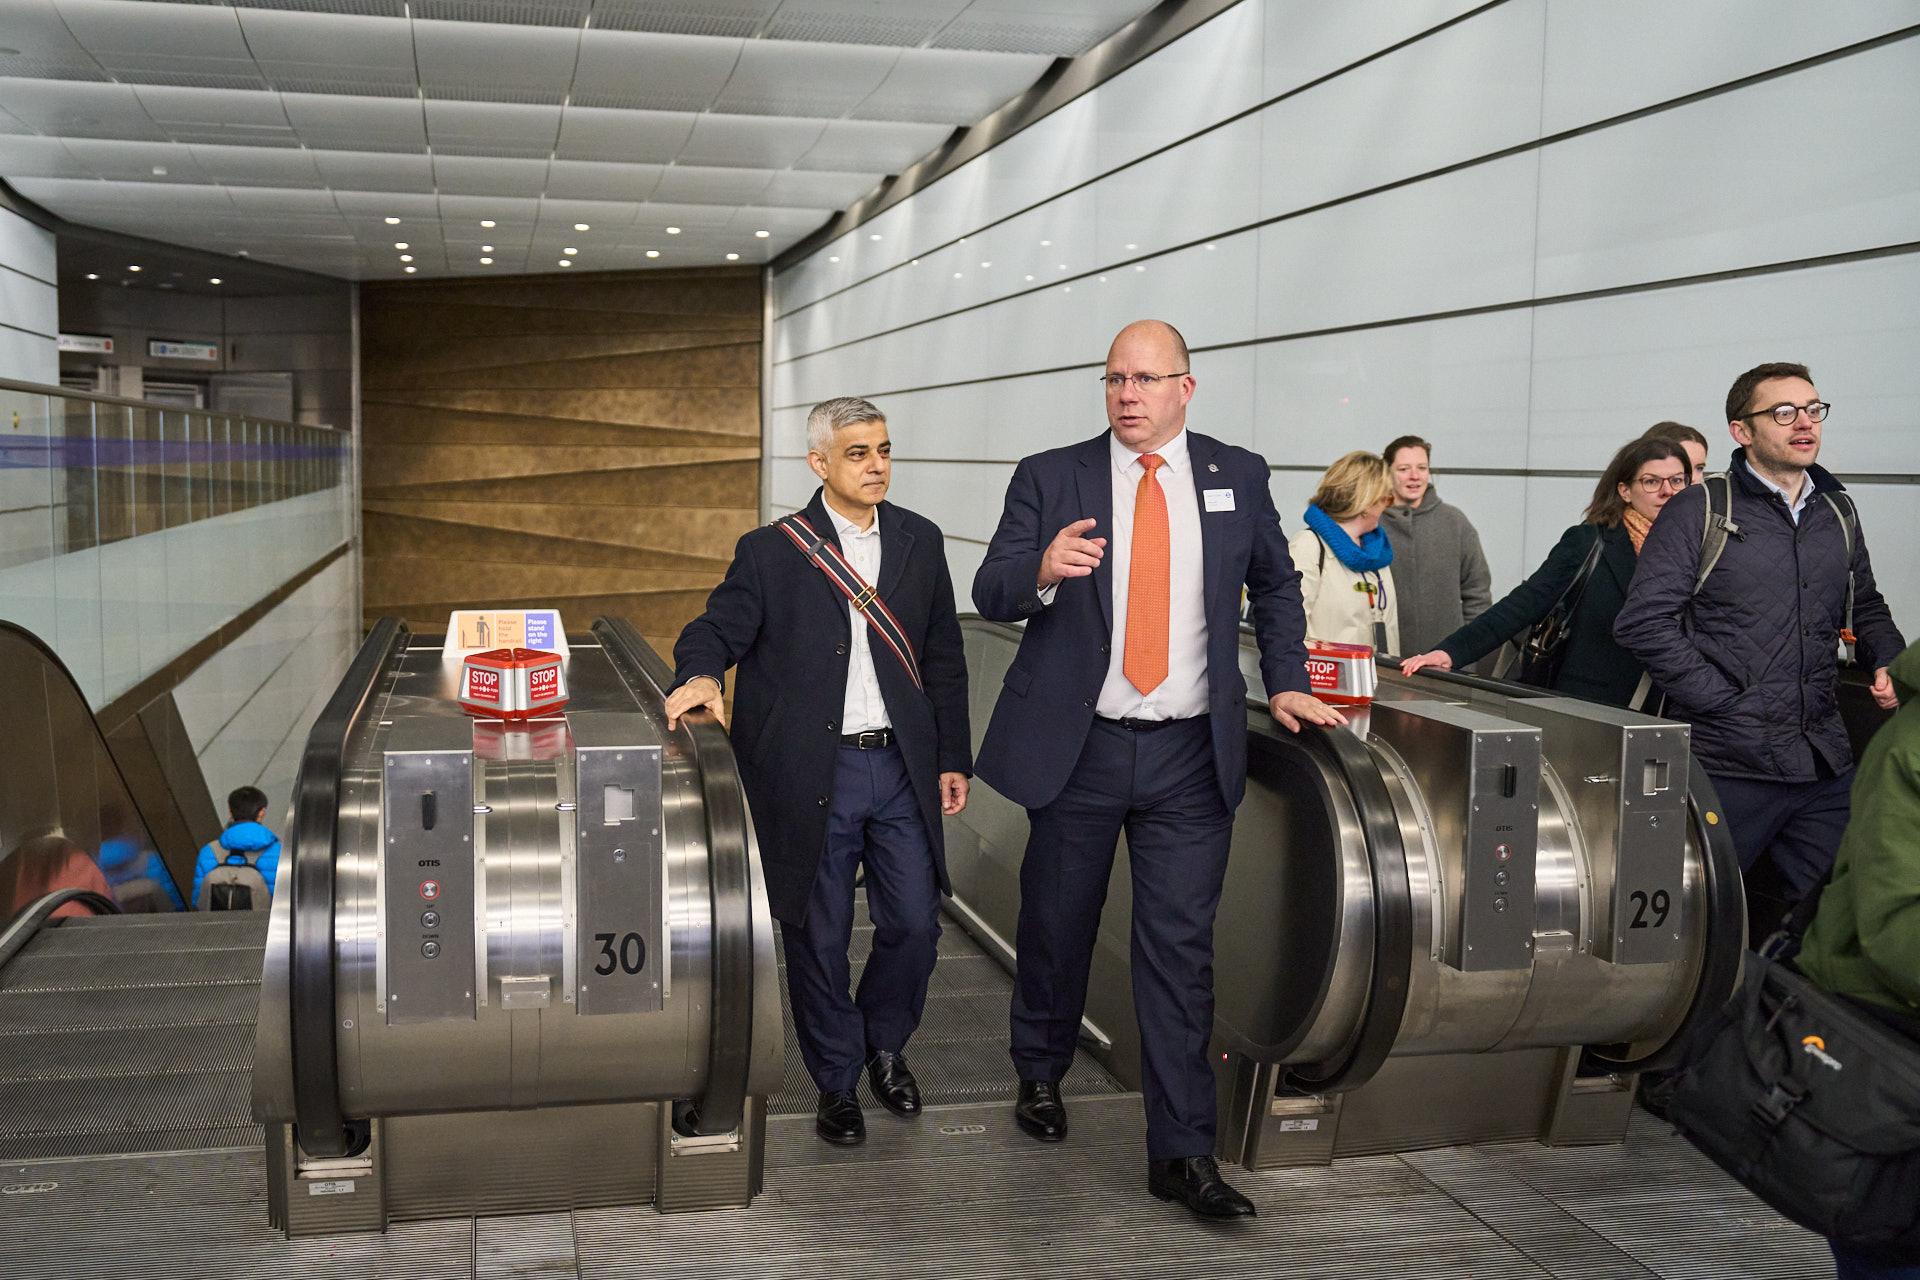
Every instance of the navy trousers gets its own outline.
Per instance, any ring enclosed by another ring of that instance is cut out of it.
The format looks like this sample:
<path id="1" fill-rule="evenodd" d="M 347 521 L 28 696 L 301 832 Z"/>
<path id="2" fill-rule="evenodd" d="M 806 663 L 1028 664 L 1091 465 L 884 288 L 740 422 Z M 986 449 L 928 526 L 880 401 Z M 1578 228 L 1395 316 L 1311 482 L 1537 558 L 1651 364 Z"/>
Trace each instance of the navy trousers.
<path id="1" fill-rule="evenodd" d="M 1729 826 L 1743 871 L 1749 871 L 1765 855 L 1785 879 L 1795 898 L 1802 897 L 1821 884 L 1832 868 L 1850 813 L 1850 792 L 1855 770 L 1850 768 L 1838 776 L 1802 782 L 1784 782 L 1715 777 L 1711 779 Z"/>
<path id="2" fill-rule="evenodd" d="M 1071 1064 L 1084 1007 L 1094 942 L 1120 833 L 1126 831 L 1132 884 L 1131 965 L 1134 1003 L 1140 1029 L 1148 1151 L 1153 1160 L 1213 1154 L 1217 1098 L 1208 1053 L 1213 1017 L 1213 924 L 1229 852 L 1233 818 L 1218 789 L 1208 720 L 1200 717 L 1142 733 L 1096 719 L 1074 770 L 1060 796 L 1044 808 L 1029 810 L 1030 836 L 1022 865 L 1017 974 L 1011 1012 L 1011 1056 L 1022 1080 L 1059 1081 Z"/>
<path id="3" fill-rule="evenodd" d="M 865 751 L 844 744 L 839 749 L 826 839 L 803 925 L 782 924 L 788 987 L 802 1058 L 817 1087 L 824 1092 L 854 1089 L 865 1060 L 875 1051 L 901 1052 L 920 1020 L 940 934 L 939 891 L 928 833 L 898 746 Z M 864 863 L 868 911 L 875 927 L 873 946 L 856 993 L 850 997 L 848 949 L 853 925 L 855 874 Z"/>

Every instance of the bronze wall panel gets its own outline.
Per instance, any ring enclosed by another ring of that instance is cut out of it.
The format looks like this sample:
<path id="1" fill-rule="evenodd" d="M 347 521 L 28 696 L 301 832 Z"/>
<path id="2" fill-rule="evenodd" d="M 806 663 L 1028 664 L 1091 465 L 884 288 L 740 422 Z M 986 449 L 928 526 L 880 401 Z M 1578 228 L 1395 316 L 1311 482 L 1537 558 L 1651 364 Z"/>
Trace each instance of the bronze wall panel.
<path id="1" fill-rule="evenodd" d="M 367 615 L 396 614 L 432 630 L 456 607 L 557 605 L 569 628 L 582 628 L 600 612 L 626 616 L 647 636 L 667 646 L 722 576 L 738 537 L 758 522 L 761 287 L 756 269 L 708 269 L 369 285 L 362 288 L 365 578 Z"/>

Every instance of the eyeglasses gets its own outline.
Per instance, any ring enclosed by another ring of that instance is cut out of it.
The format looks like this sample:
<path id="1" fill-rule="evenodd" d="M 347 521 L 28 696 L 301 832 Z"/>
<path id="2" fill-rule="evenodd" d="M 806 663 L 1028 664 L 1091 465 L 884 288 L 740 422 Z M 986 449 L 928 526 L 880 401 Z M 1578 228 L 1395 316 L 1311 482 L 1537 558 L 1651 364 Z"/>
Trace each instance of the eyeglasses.
<path id="1" fill-rule="evenodd" d="M 1685 475 L 1666 477 L 1648 475 L 1636 477 L 1634 482 L 1642 491 L 1651 494 L 1667 488 L 1677 492 L 1688 486 L 1689 482 Z"/>
<path id="2" fill-rule="evenodd" d="M 1817 424 L 1823 422 L 1832 407 L 1829 402 L 1815 401 L 1801 407 L 1785 402 L 1766 409 L 1740 415 L 1741 421 L 1761 416 L 1770 416 L 1779 426 L 1791 426 L 1803 411 L 1810 421 Z"/>
<path id="3" fill-rule="evenodd" d="M 1131 375 L 1115 373 L 1101 375 L 1100 379 L 1110 393 L 1120 391 L 1130 380 L 1138 390 L 1143 392 L 1151 390 L 1162 381 L 1186 376 L 1188 371 L 1179 371 L 1171 373 L 1161 374 L 1140 373 Z"/>

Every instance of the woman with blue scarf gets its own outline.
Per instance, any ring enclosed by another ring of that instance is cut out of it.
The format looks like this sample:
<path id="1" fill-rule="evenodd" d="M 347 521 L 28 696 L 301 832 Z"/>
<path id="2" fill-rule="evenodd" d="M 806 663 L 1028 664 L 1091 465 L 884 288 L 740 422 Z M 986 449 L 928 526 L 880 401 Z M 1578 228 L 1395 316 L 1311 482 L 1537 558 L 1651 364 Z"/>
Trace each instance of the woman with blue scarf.
<path id="1" fill-rule="evenodd" d="M 1393 548 L 1378 523 L 1392 499 L 1392 477 L 1385 461 L 1377 455 L 1356 450 L 1329 466 L 1304 514 L 1305 526 L 1290 539 L 1289 550 L 1299 572 L 1309 640 L 1370 645 L 1378 652 L 1397 653 L 1399 643 L 1397 602 L 1390 569 Z"/>

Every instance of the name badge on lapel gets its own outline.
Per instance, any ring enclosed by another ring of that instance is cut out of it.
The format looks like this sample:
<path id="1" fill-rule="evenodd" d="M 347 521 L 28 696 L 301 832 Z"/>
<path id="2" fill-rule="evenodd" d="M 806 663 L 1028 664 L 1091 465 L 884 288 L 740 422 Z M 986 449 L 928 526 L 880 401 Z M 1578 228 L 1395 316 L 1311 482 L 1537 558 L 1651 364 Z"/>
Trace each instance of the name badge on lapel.
<path id="1" fill-rule="evenodd" d="M 1235 510 L 1235 495 L 1231 488 L 1225 489 L 1208 489 L 1203 491 L 1203 495 L 1205 510 L 1210 512 Z"/>

